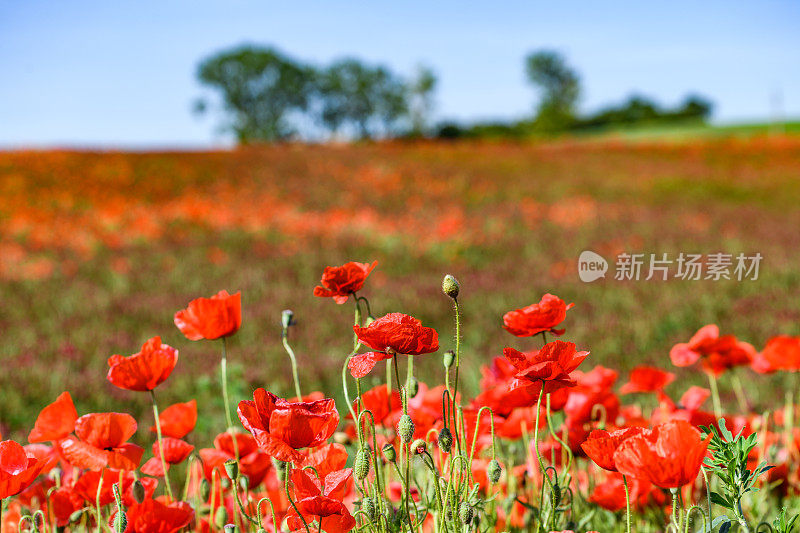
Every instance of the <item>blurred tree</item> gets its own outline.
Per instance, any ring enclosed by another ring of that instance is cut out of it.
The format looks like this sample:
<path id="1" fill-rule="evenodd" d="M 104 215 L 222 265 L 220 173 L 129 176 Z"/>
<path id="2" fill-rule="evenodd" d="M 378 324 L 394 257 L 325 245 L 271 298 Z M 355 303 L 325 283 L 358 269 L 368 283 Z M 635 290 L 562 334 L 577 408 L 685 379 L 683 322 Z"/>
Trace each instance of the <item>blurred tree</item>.
<path id="1" fill-rule="evenodd" d="M 376 136 L 380 133 L 378 126 L 382 126 L 384 135 L 392 132 L 398 120 L 406 114 L 408 109 L 408 101 L 404 82 L 385 67 L 380 66 L 372 67 L 354 58 L 346 58 L 335 62 L 319 74 L 317 81 L 317 89 L 320 102 L 320 117 L 324 125 L 335 135 L 346 125 L 355 129 L 361 138 L 368 138 Z"/>
<path id="2" fill-rule="evenodd" d="M 568 66 L 564 57 L 557 52 L 548 50 L 543 50 L 528 55 L 525 61 L 527 77 L 532 84 L 540 88 L 542 96 L 537 109 L 536 122 L 536 127 L 545 131 L 561 131 L 567 129 L 573 124 L 576 114 L 576 105 L 580 94 L 579 77 L 575 71 Z"/>
<path id="3" fill-rule="evenodd" d="M 295 133 L 290 120 L 292 113 L 305 111 L 309 103 L 309 96 L 314 76 L 312 68 L 298 63 L 273 49 L 245 45 L 218 53 L 202 61 L 198 69 L 198 77 L 201 82 L 221 92 L 224 110 L 230 116 L 226 128 L 232 130 L 240 143 L 285 139 Z"/>
<path id="4" fill-rule="evenodd" d="M 684 118 L 698 118 L 704 120 L 708 120 L 712 114 L 713 108 L 713 104 L 710 100 L 698 95 L 690 95 L 689 94 L 678 109 L 675 114 Z"/>
<path id="5" fill-rule="evenodd" d="M 410 110 L 412 131 L 411 132 L 412 136 L 422 136 L 429 133 L 430 121 L 434 106 L 433 94 L 438 81 L 435 74 L 430 68 L 419 65 L 414 77 L 409 86 L 410 96 Z"/>

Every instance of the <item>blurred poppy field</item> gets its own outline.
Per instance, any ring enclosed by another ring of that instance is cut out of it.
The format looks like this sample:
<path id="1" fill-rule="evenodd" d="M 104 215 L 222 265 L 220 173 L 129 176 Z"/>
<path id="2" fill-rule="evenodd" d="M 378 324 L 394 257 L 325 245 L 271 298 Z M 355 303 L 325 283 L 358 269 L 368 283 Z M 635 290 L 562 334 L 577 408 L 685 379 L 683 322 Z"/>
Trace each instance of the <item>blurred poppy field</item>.
<path id="1" fill-rule="evenodd" d="M 577 305 L 569 312 L 580 318 L 566 335 L 580 346 L 591 346 L 594 362 L 625 372 L 639 364 L 663 364 L 671 346 L 711 322 L 760 348 L 773 334 L 800 334 L 800 179 L 800 140 L 796 137 L 753 137 L 675 142 L 559 141 L 537 144 L 481 143 L 385 143 L 343 146 L 286 145 L 211 152 L 155 153 L 44 151 L 0 152 L 0 329 L 3 333 L 3 357 L 10 371 L 1 374 L 0 427 L 4 435 L 24 435 L 41 406 L 68 388 L 82 410 L 124 410 L 138 416 L 149 410 L 103 380 L 108 356 L 127 352 L 157 334 L 182 353 L 164 401 L 195 397 L 211 420 L 222 410 L 216 387 L 217 349 L 198 343 L 187 343 L 177 331 L 166 329 L 174 311 L 199 294 L 242 290 L 245 324 L 230 344 L 231 396 L 244 397 L 256 386 L 290 393 L 291 380 L 280 338 L 281 310 L 292 308 L 297 324 L 291 334 L 304 380 L 319 390 L 339 391 L 339 371 L 350 346 L 340 335 L 350 319 L 311 294 L 324 265 L 378 260 L 367 294 L 380 293 L 372 302 L 374 315 L 403 308 L 443 332 L 451 328 L 450 308 L 437 287 L 443 273 L 454 273 L 462 283 L 465 390 L 476 392 L 479 366 L 500 353 L 506 334 L 500 326 L 503 313 L 552 292 Z M 762 253 L 759 280 L 614 280 L 614 257 L 621 253 Z M 582 250 L 592 250 L 610 260 L 607 278 L 583 284 L 577 276 L 577 258 Z M 756 407 L 771 399 L 784 376 L 752 378 L 740 370 Z M 419 357 L 420 376 L 438 376 L 442 364 Z M 685 370 L 680 377 L 705 383 L 696 371 Z M 734 392 L 722 384 L 723 397 Z"/>

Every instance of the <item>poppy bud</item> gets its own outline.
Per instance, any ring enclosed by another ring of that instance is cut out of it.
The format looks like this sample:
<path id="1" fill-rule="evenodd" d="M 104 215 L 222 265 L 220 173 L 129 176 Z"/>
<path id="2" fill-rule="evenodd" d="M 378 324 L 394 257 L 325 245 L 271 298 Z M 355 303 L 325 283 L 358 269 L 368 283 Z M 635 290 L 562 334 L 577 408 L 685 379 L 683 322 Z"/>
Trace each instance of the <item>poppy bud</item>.
<path id="1" fill-rule="evenodd" d="M 73 523 L 79 521 L 84 511 L 83 509 L 80 509 L 70 514 L 69 518 L 69 522 Z"/>
<path id="2" fill-rule="evenodd" d="M 416 439 L 411 445 L 410 449 L 411 453 L 422 454 L 427 451 L 427 442 L 422 439 Z"/>
<path id="3" fill-rule="evenodd" d="M 113 529 L 115 533 L 123 533 L 126 531 L 128 523 L 126 514 L 124 510 L 119 510 L 114 517 L 113 522 Z"/>
<path id="4" fill-rule="evenodd" d="M 285 479 L 287 468 L 287 463 L 278 459 L 272 458 L 273 465 L 276 470 L 277 476 L 280 481 L 285 481 Z"/>
<path id="5" fill-rule="evenodd" d="M 370 471 L 370 465 L 371 453 L 366 447 L 362 447 L 357 452 L 354 463 L 354 473 L 357 480 L 362 480 L 366 478 Z"/>
<path id="6" fill-rule="evenodd" d="M 410 442 L 413 437 L 415 429 L 414 423 L 410 415 L 404 413 L 400 418 L 397 427 L 397 433 L 401 440 L 401 442 L 406 443 Z"/>
<path id="7" fill-rule="evenodd" d="M 234 524 L 226 524 L 224 527 L 224 532 L 227 533 L 239 533 L 239 527 Z"/>
<path id="8" fill-rule="evenodd" d="M 235 459 L 232 459 L 225 461 L 224 466 L 226 473 L 231 480 L 237 480 L 239 473 L 239 467 L 238 463 Z"/>
<path id="9" fill-rule="evenodd" d="M 248 476 L 242 474 L 239 478 L 239 485 L 241 490 L 246 490 L 249 486 L 249 480 Z"/>
<path id="10" fill-rule="evenodd" d="M 226 508 L 223 506 L 218 507 L 214 517 L 214 523 L 218 529 L 223 529 L 227 523 L 228 515 Z"/>
<path id="11" fill-rule="evenodd" d="M 372 316 L 368 316 L 364 323 L 364 327 L 368 327 L 371 324 L 376 320 L 375 317 Z"/>
<path id="12" fill-rule="evenodd" d="M 208 501 L 210 494 L 211 489 L 210 484 L 207 479 L 203 478 L 201 481 L 199 489 L 202 502 L 203 501 Z"/>
<path id="13" fill-rule="evenodd" d="M 442 284 L 442 290 L 444 294 L 455 300 L 458 297 L 460 289 L 460 285 L 454 276 L 449 274 L 444 277 Z"/>
<path id="14" fill-rule="evenodd" d="M 502 468 L 496 459 L 492 459 L 489 464 L 487 468 L 487 476 L 491 483 L 497 483 L 501 476 Z"/>
<path id="15" fill-rule="evenodd" d="M 439 433 L 438 440 L 438 444 L 441 450 L 449 454 L 452 447 L 453 441 L 453 436 L 451 431 L 445 426 Z"/>
<path id="16" fill-rule="evenodd" d="M 464 524 L 468 524 L 472 519 L 474 515 L 474 511 L 468 502 L 461 502 L 459 506 L 458 513 L 460 521 Z"/>
<path id="17" fill-rule="evenodd" d="M 387 443 L 383 446 L 382 451 L 385 458 L 389 463 L 394 463 L 396 459 L 396 450 L 392 444 Z"/>
<path id="18" fill-rule="evenodd" d="M 267 533 L 267 531 L 263 528 L 258 528 L 256 533 Z"/>
<path id="19" fill-rule="evenodd" d="M 37 532 L 44 530 L 44 513 L 40 510 L 33 514 L 34 527 Z"/>
<path id="20" fill-rule="evenodd" d="M 419 390 L 419 383 L 416 377 L 412 376 L 409 381 L 408 386 L 408 390 L 409 398 L 414 398 L 418 394 Z"/>
<path id="21" fill-rule="evenodd" d="M 443 357 L 443 361 L 444 367 L 448 369 L 451 368 L 455 361 L 455 354 L 452 350 L 448 350 L 444 352 Z"/>
<path id="22" fill-rule="evenodd" d="M 364 497 L 361 501 L 361 510 L 363 510 L 369 519 L 370 521 L 374 521 L 376 510 L 375 503 L 373 499 L 369 497 Z"/>
<path id="23" fill-rule="evenodd" d="M 133 482 L 132 489 L 133 496 L 136 502 L 140 504 L 144 501 L 146 495 L 145 492 L 145 488 L 142 482 L 138 479 Z"/>
<path id="24" fill-rule="evenodd" d="M 223 489 L 229 489 L 231 486 L 231 480 L 226 477 L 222 477 L 220 480 L 220 484 Z"/>
<path id="25" fill-rule="evenodd" d="M 295 324 L 293 311 L 287 309 L 282 311 L 282 325 L 283 329 L 288 329 L 290 326 Z"/>

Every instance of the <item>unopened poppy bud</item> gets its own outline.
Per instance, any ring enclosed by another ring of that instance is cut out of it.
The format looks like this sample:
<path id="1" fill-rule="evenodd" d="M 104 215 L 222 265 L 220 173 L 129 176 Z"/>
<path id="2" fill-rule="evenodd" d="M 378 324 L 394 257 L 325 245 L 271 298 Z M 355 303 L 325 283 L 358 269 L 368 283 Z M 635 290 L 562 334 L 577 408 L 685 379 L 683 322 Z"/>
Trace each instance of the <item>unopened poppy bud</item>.
<path id="1" fill-rule="evenodd" d="M 451 431 L 445 426 L 439 433 L 438 440 L 438 444 L 440 449 L 446 453 L 450 453 L 452 447 L 453 441 L 453 436 Z"/>
<path id="2" fill-rule="evenodd" d="M 287 463 L 283 461 L 273 458 L 272 460 L 274 468 L 276 469 L 277 476 L 279 480 L 284 481 L 285 479 L 287 468 Z"/>
<path id="3" fill-rule="evenodd" d="M 115 533 L 124 533 L 127 528 L 127 518 L 126 514 L 123 510 L 119 510 L 116 514 L 113 520 L 113 529 Z"/>
<path id="4" fill-rule="evenodd" d="M 34 526 L 37 532 L 44 530 L 44 513 L 40 510 L 33 514 L 33 518 Z"/>
<path id="5" fill-rule="evenodd" d="M 375 317 L 372 316 L 368 316 L 364 323 L 364 327 L 368 327 L 371 324 L 376 320 Z"/>
<path id="6" fill-rule="evenodd" d="M 442 290 L 444 294 L 455 300 L 458 297 L 460 289 L 460 285 L 454 276 L 449 274 L 444 277 L 442 284 Z"/>
<path id="7" fill-rule="evenodd" d="M 370 471 L 370 465 L 371 453 L 366 447 L 362 447 L 357 452 L 354 463 L 354 474 L 356 479 L 360 481 L 366 478 Z"/>
<path id="8" fill-rule="evenodd" d="M 237 480 L 239 473 L 239 467 L 238 463 L 235 459 L 232 459 L 225 461 L 224 466 L 226 473 L 231 480 Z"/>
<path id="9" fill-rule="evenodd" d="M 210 495 L 211 489 L 210 484 L 207 479 L 203 478 L 201 481 L 199 488 L 201 499 L 203 501 L 208 501 Z"/>
<path id="10" fill-rule="evenodd" d="M 390 463 L 394 463 L 396 460 L 396 450 L 392 444 L 387 443 L 382 447 L 382 452 L 386 460 Z"/>
<path id="11" fill-rule="evenodd" d="M 412 376 L 409 381 L 408 386 L 408 390 L 409 398 L 414 398 L 418 394 L 419 390 L 419 383 L 416 377 Z"/>
<path id="12" fill-rule="evenodd" d="M 231 480 L 226 477 L 222 477 L 220 480 L 220 484 L 223 489 L 229 489 L 231 486 Z"/>
<path id="13" fill-rule="evenodd" d="M 501 476 L 502 468 L 496 459 L 492 459 L 488 465 L 487 470 L 487 475 L 490 482 L 494 484 L 498 482 Z"/>
<path id="14" fill-rule="evenodd" d="M 468 502 L 461 502 L 459 506 L 458 513 L 460 521 L 464 524 L 468 524 L 472 519 L 474 515 L 474 511 Z"/>
<path id="15" fill-rule="evenodd" d="M 364 497 L 361 501 L 361 508 L 370 520 L 372 522 L 375 518 L 376 512 L 376 508 L 374 500 L 370 497 Z"/>
<path id="16" fill-rule="evenodd" d="M 448 350 L 444 352 L 443 357 L 443 363 L 445 368 L 451 368 L 455 361 L 455 354 L 452 350 Z"/>
<path id="17" fill-rule="evenodd" d="M 427 442 L 422 439 L 416 439 L 411 445 L 410 449 L 411 453 L 422 454 L 427 451 Z"/>
<path id="18" fill-rule="evenodd" d="M 133 482 L 132 489 L 133 496 L 136 502 L 140 504 L 144 501 L 146 495 L 145 492 L 145 488 L 142 482 L 138 479 Z"/>
<path id="19" fill-rule="evenodd" d="M 239 480 L 239 485 L 241 490 L 247 490 L 249 486 L 249 480 L 248 476 L 244 475 L 240 475 Z"/>
<path id="20" fill-rule="evenodd" d="M 218 507 L 214 517 L 214 523 L 218 529 L 223 529 L 227 523 L 228 517 L 227 509 L 223 506 Z"/>
<path id="21" fill-rule="evenodd" d="M 224 527 L 224 532 L 227 533 L 239 533 L 239 527 L 234 524 L 226 524 Z"/>
<path id="22" fill-rule="evenodd" d="M 267 533 L 267 531 L 263 528 L 258 528 L 256 533 Z"/>
<path id="23" fill-rule="evenodd" d="M 82 509 L 72 512 L 69 517 L 69 521 L 72 523 L 77 522 L 79 521 L 84 511 L 83 509 Z"/>
<path id="24" fill-rule="evenodd" d="M 287 309 L 282 311 L 282 328 L 287 329 L 292 325 L 294 325 L 294 316 L 293 311 Z"/>
<path id="25" fill-rule="evenodd" d="M 415 430 L 415 426 L 411 416 L 407 414 L 403 414 L 400 418 L 397 427 L 397 433 L 403 443 L 408 443 L 412 440 Z"/>

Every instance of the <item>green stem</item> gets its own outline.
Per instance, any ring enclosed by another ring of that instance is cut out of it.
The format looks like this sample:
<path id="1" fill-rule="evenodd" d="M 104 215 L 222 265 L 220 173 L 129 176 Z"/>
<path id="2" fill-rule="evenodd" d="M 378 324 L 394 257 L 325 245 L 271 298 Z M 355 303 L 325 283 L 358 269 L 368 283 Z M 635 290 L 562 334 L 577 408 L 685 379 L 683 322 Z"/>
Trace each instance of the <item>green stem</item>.
<path id="1" fill-rule="evenodd" d="M 102 526 L 103 522 L 102 518 L 100 501 L 103 484 L 103 476 L 105 469 L 104 467 L 100 472 L 100 473 L 96 495 L 96 509 L 97 525 L 97 529 L 98 533 L 102 532 Z"/>
<path id="2" fill-rule="evenodd" d="M 154 391 L 150 390 L 150 395 L 153 408 L 159 451 L 164 477 L 166 489 L 170 502 L 174 501 L 174 498 L 169 477 L 167 464 L 165 458 L 159 412 L 155 396 Z"/>
<path id="3" fill-rule="evenodd" d="M 286 463 L 285 478 L 285 486 L 284 486 L 287 499 L 291 506 L 300 518 L 304 525 L 306 533 L 311 533 L 307 522 L 303 516 L 299 509 L 296 505 L 289 492 L 289 482 L 291 475 L 292 465 L 291 461 Z"/>
<path id="4" fill-rule="evenodd" d="M 708 373 L 709 383 L 712 395 L 713 405 L 716 420 L 722 416 L 722 410 L 720 398 L 718 390 L 717 381 L 716 377 L 712 373 Z"/>
<path id="5" fill-rule="evenodd" d="M 282 331 L 282 343 L 286 352 L 289 355 L 291 363 L 293 379 L 295 391 L 298 401 L 302 401 L 302 397 L 299 384 L 296 358 L 293 350 L 288 342 L 288 327 L 284 327 Z"/>
<path id="6" fill-rule="evenodd" d="M 627 477 L 623 474 L 623 480 L 625 492 L 626 500 L 626 533 L 631 533 L 631 512 L 630 495 Z"/>
<path id="7" fill-rule="evenodd" d="M 238 442 L 233 433 L 233 424 L 230 410 L 230 406 L 227 383 L 227 344 L 226 337 L 222 337 L 222 355 L 220 364 L 221 376 L 221 382 L 223 395 L 224 409 L 226 418 L 227 426 L 226 432 L 230 434 L 231 436 L 235 454 L 235 458 L 238 462 L 239 458 Z"/>

